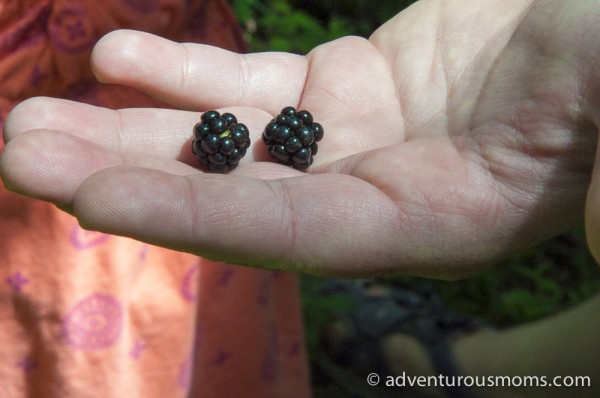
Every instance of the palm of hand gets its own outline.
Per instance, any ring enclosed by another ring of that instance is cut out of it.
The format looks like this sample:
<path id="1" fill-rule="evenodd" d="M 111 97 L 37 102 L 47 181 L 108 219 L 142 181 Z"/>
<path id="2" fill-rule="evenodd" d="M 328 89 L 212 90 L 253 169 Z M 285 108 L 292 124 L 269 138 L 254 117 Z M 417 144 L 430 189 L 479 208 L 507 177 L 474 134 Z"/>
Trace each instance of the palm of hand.
<path id="1" fill-rule="evenodd" d="M 100 79 L 136 87 L 187 109 L 230 107 L 253 131 L 254 151 L 230 177 L 198 174 L 188 150 L 191 128 L 198 117 L 197 112 L 129 110 L 117 112 L 54 100 L 38 99 L 21 105 L 7 121 L 6 135 L 9 143 L 2 159 L 2 175 L 8 185 L 25 194 L 53 201 L 77 215 L 85 226 L 236 263 L 340 275 L 362 275 L 401 272 L 442 277 L 463 275 L 519 246 L 540 240 L 572 224 L 579 217 L 593 154 L 594 136 L 584 133 L 581 96 L 573 69 L 551 50 L 531 48 L 527 40 L 536 26 L 529 4 L 518 2 L 510 10 L 460 2 L 421 3 L 387 23 L 369 41 L 349 37 L 320 47 L 306 57 L 283 54 L 259 54 L 242 57 L 204 46 L 180 46 L 143 34 L 119 32 L 107 37 L 95 50 L 93 62 Z M 263 125 L 284 106 L 295 105 L 311 111 L 327 131 L 309 175 L 268 162 L 259 137 Z M 58 172 L 55 156 L 40 156 L 39 147 L 62 155 Z M 165 54 L 152 65 L 141 62 L 156 53 Z M 34 120 L 26 116 L 42 108 L 45 118 Z M 41 160 L 34 165 L 27 161 L 34 155 Z"/>

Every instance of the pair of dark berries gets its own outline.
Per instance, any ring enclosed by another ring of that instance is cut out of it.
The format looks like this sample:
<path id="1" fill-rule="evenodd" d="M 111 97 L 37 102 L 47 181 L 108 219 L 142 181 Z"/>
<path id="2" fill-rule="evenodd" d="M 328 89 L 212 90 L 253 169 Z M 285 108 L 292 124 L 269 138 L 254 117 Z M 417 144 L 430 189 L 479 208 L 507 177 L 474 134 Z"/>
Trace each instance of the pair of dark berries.
<path id="1" fill-rule="evenodd" d="M 263 132 L 262 139 L 267 146 L 269 155 L 283 164 L 302 170 L 307 168 L 311 165 L 318 150 L 317 143 L 323 138 L 324 132 L 323 127 L 318 123 L 314 122 L 311 114 L 305 110 L 296 111 L 295 107 L 286 107 L 274 118 L 268 123 Z M 230 113 L 220 114 L 216 111 L 209 111 L 202 114 L 201 121 L 194 128 L 194 140 L 192 144 L 192 152 L 197 155 L 200 162 L 212 172 L 224 173 L 234 169 L 245 154 L 250 142 L 248 129 L 244 124 L 238 123 L 236 117 Z"/>

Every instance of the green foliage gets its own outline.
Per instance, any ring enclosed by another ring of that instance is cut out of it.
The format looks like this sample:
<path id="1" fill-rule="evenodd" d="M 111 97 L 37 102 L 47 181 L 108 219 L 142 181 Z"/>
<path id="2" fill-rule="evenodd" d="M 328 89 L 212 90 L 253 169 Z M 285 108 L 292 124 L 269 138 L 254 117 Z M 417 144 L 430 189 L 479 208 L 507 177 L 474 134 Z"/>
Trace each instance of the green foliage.
<path id="1" fill-rule="evenodd" d="M 600 291 L 600 269 L 587 249 L 582 226 L 553 239 L 517 253 L 498 264 L 468 279 L 460 281 L 432 281 L 450 306 L 462 312 L 478 316 L 501 328 L 533 321 L 550 316 L 584 301 Z M 412 284 L 419 282 L 420 278 L 414 277 L 397 277 L 386 282 L 391 283 Z"/>
<path id="2" fill-rule="evenodd" d="M 320 352 L 320 347 L 321 331 L 334 316 L 348 312 L 354 308 L 355 304 L 352 299 L 343 294 L 332 294 L 325 297 L 320 291 L 323 280 L 318 278 L 307 275 L 302 275 L 301 282 L 302 303 L 304 310 L 304 320 L 307 327 L 305 337 L 310 356 L 317 356 Z"/>
<path id="3" fill-rule="evenodd" d="M 313 15 L 322 20 L 327 20 L 332 17 L 342 17 L 350 21 L 353 28 L 353 34 L 365 37 L 367 37 L 379 26 L 405 8 L 415 2 L 415 0 L 380 0 L 376 1 L 370 0 L 292 0 L 290 2 L 301 8 L 308 10 Z"/>
<path id="4" fill-rule="evenodd" d="M 305 11 L 296 8 L 286 0 L 235 0 L 233 3 L 240 21 L 245 27 L 246 37 L 253 51 L 282 51 L 305 54 L 318 45 L 346 35 L 352 34 L 353 30 L 348 20 L 344 18 L 333 17 L 324 22 Z"/>
<path id="5" fill-rule="evenodd" d="M 367 37 L 380 25 L 415 0 L 381 0 L 377 2 L 375 8 L 372 0 L 233 0 L 232 3 L 239 20 L 245 29 L 245 36 L 252 51 L 283 51 L 301 54 L 305 54 L 320 44 L 348 35 L 356 35 Z"/>
<path id="6" fill-rule="evenodd" d="M 497 265 L 467 280 L 456 282 L 437 282 L 439 290 L 450 304 L 459 310 L 477 315 L 500 327 L 504 327 L 536 320 L 553 314 L 582 302 L 600 290 L 600 270 L 587 250 L 583 228 L 576 228 L 570 232 L 516 254 Z"/>
<path id="7" fill-rule="evenodd" d="M 465 313 L 477 316 L 500 328 L 505 328 L 545 318 L 583 302 L 600 291 L 600 269 L 586 248 L 583 228 L 578 228 L 549 241 L 515 254 L 501 263 L 465 280 L 452 282 L 442 281 L 432 281 L 449 306 Z M 310 361 L 313 368 L 315 397 L 343 396 L 348 397 L 371 397 L 365 392 L 357 392 L 360 385 L 357 375 L 335 366 L 323 353 L 319 345 L 319 333 L 331 318 L 332 314 L 340 314 L 353 308 L 352 301 L 343 301 L 344 297 L 319 297 L 318 290 L 323 280 L 312 277 L 302 277 L 303 301 Z M 404 286 L 423 282 L 419 277 L 399 277 L 380 282 L 393 285 L 398 283 Z"/>

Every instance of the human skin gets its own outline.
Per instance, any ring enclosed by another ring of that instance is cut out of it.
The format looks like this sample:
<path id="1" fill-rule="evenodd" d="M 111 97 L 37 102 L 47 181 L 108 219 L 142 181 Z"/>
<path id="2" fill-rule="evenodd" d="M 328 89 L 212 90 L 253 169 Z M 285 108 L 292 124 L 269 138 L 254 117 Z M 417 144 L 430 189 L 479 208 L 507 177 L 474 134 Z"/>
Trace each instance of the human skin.
<path id="1" fill-rule="evenodd" d="M 34 98 L 16 107 L 6 120 L 4 135 L 6 146 L 0 158 L 0 175 L 9 190 L 54 203 L 76 216 L 85 227 L 241 265 L 348 277 L 409 274 L 441 278 L 465 277 L 517 250 L 562 232 L 586 219 L 591 252 L 600 254 L 600 194 L 594 167 L 598 121 L 600 3 L 576 1 L 432 1 L 420 1 L 379 28 L 368 40 L 349 36 L 320 46 L 305 56 L 282 53 L 236 54 L 207 45 L 174 43 L 142 32 L 118 31 L 108 34 L 95 47 L 91 62 L 99 80 L 134 87 L 174 105 L 180 110 L 156 109 L 110 110 L 58 99 Z M 202 112 L 209 109 L 232 112 L 251 129 L 252 148 L 235 171 L 227 175 L 202 173 L 189 149 L 193 126 Z M 326 131 L 313 165 L 305 173 L 271 162 L 259 137 L 265 124 L 287 105 L 309 110 Z"/>

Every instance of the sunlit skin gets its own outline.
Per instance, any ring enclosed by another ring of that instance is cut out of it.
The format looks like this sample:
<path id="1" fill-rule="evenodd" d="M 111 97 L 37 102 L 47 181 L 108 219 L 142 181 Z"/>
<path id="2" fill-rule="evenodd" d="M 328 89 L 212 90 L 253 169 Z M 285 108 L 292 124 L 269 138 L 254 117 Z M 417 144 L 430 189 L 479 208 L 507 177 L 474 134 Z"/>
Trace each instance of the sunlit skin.
<path id="1" fill-rule="evenodd" d="M 359 276 L 408 273 L 443 278 L 464 277 L 520 248 L 555 235 L 582 221 L 596 153 L 600 51 L 600 3 L 579 1 L 530 1 L 430 0 L 417 3 L 379 28 L 368 40 L 349 36 L 318 47 L 305 56 L 282 53 L 236 54 L 205 45 L 175 43 L 144 33 L 116 30 L 96 45 L 91 61 L 97 77 L 103 82 L 124 84 L 145 91 L 183 110 L 131 109 L 115 111 L 57 99 L 37 98 L 24 102 L 8 116 L 3 134 L 7 145 L 0 159 L 0 173 L 8 189 L 53 203 L 76 216 L 85 228 L 132 237 L 143 241 L 238 264 L 340 276 Z M 193 128 L 203 111 L 211 109 L 233 113 L 249 127 L 252 145 L 239 167 L 225 176 L 201 172 L 190 149 Z M 311 167 L 304 172 L 272 162 L 260 137 L 265 125 L 286 105 L 309 110 L 327 132 Z M 588 236 L 593 253 L 599 252 L 598 224 L 600 212 L 597 183 L 592 182 L 587 203 Z"/>

